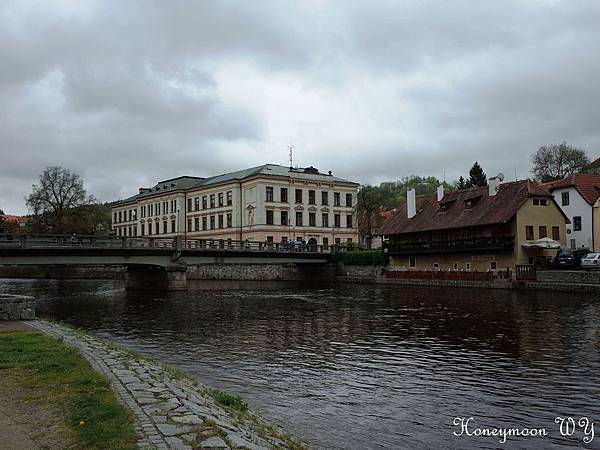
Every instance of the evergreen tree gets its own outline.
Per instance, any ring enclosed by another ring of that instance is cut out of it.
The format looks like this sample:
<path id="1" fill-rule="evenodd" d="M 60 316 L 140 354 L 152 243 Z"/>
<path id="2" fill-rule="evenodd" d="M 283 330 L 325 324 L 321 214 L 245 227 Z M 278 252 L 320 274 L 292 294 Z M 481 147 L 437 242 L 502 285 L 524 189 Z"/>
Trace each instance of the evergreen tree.
<path id="1" fill-rule="evenodd" d="M 463 176 L 460 176 L 457 182 L 456 183 L 456 189 L 460 190 L 465 189 L 469 186 Z"/>
<path id="2" fill-rule="evenodd" d="M 471 168 L 469 172 L 469 179 L 468 184 L 470 187 L 487 186 L 487 177 L 485 173 L 477 161 L 476 161 Z"/>

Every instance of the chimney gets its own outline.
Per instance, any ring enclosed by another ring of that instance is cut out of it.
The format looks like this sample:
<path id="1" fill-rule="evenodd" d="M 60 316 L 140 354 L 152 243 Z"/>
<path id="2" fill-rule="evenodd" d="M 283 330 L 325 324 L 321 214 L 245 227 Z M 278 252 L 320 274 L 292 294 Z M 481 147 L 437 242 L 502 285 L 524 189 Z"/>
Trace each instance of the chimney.
<path id="1" fill-rule="evenodd" d="M 445 186 L 441 185 L 437 187 L 437 201 L 439 202 L 443 199 L 444 195 L 444 187 Z"/>
<path id="2" fill-rule="evenodd" d="M 414 188 L 408 191 L 407 192 L 407 215 L 409 219 L 410 219 L 416 216 L 416 193 Z"/>
<path id="3" fill-rule="evenodd" d="M 489 195 L 490 197 L 495 196 L 498 192 L 501 181 L 500 177 L 496 176 L 497 177 L 493 177 L 489 178 L 488 183 Z"/>

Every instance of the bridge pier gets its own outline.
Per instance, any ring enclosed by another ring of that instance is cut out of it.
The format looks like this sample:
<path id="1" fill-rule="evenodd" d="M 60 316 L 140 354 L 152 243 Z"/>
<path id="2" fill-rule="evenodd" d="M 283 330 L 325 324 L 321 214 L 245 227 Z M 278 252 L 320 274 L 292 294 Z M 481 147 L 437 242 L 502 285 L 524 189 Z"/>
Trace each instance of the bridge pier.
<path id="1" fill-rule="evenodd" d="M 187 290 L 187 266 L 183 265 L 171 265 L 166 267 L 154 266 L 127 266 L 127 277 L 126 290 L 159 290 L 172 291 Z"/>

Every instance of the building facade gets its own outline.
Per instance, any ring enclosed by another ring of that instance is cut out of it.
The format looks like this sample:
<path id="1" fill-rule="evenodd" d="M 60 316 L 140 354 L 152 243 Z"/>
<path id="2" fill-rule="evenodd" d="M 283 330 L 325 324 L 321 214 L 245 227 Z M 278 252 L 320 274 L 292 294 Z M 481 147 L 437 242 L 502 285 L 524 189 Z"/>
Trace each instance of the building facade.
<path id="1" fill-rule="evenodd" d="M 586 248 L 596 251 L 600 251 L 600 241 L 597 236 L 600 232 L 600 210 L 598 206 L 600 195 L 600 175 L 576 174 L 560 180 L 544 184 L 553 195 L 555 200 L 569 219 L 571 223 L 567 226 L 567 246 L 573 249 L 580 248 Z"/>
<path id="2" fill-rule="evenodd" d="M 133 237 L 144 236 L 172 238 L 179 235 L 188 238 L 244 240 L 267 242 L 286 242 L 290 240 L 303 240 L 312 245 L 332 245 L 359 241 L 355 210 L 358 183 L 321 173 L 316 168 L 290 168 L 277 165 L 267 164 L 261 166 L 208 178 L 189 177 L 185 176 L 159 182 L 153 188 L 140 188 L 139 193 L 127 199 L 112 203 L 112 230 L 115 235 Z"/>
<path id="3" fill-rule="evenodd" d="M 549 192 L 533 182 L 527 181 L 500 184 L 499 180 L 491 178 L 489 187 L 467 189 L 444 194 L 443 188 L 433 195 L 415 196 L 414 191 L 410 192 L 405 206 L 383 224 L 378 232 L 388 238 L 384 249 L 390 255 L 390 264 L 399 269 L 425 271 L 441 270 L 446 271 L 492 271 L 512 269 L 518 264 L 535 264 L 556 254 L 556 250 L 549 251 L 533 246 L 534 242 L 542 238 L 550 238 L 565 245 L 566 227 L 568 220 L 555 202 Z"/>

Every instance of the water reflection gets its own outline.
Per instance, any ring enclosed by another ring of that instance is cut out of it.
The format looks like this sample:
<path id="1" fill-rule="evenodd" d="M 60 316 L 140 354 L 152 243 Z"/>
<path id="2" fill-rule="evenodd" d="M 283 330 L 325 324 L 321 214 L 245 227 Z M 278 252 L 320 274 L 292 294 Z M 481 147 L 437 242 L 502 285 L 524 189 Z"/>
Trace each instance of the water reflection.
<path id="1" fill-rule="evenodd" d="M 553 421 L 556 415 L 586 415 L 599 421 L 597 402 L 600 391 L 600 307 L 595 299 L 564 294 L 395 287 L 325 285 L 309 287 L 292 283 L 201 283 L 198 290 L 157 295 L 126 292 L 120 282 L 96 281 L 4 281 L 0 285 L 6 291 L 29 293 L 43 299 L 40 313 L 93 331 L 182 368 L 211 385 L 244 395 L 258 411 L 321 448 L 578 448 L 581 440 L 561 438 Z M 454 416 L 474 416 L 479 426 L 547 427 L 551 436 L 544 439 L 514 440 L 501 446 L 494 438 L 459 438 L 452 436 Z M 598 448 L 598 439 L 587 447 Z"/>

